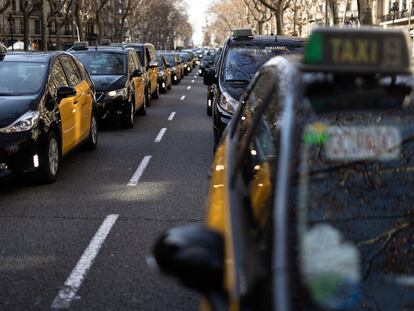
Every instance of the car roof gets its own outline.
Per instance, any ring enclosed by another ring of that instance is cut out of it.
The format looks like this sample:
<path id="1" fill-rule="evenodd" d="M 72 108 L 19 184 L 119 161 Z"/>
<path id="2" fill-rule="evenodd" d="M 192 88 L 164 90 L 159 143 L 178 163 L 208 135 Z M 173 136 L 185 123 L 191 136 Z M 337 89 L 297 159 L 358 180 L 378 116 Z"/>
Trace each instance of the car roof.
<path id="1" fill-rule="evenodd" d="M 74 54 L 77 53 L 84 53 L 86 52 L 95 53 L 103 52 L 108 53 L 125 54 L 129 53 L 127 52 L 134 49 L 131 48 L 118 46 L 109 46 L 111 47 L 105 46 L 91 46 L 84 49 L 80 49 L 72 50 L 69 52 Z"/>
<path id="2" fill-rule="evenodd" d="M 265 45 L 269 44 L 274 45 L 281 44 L 279 45 L 284 45 L 303 46 L 306 40 L 298 37 L 284 36 L 259 35 L 256 35 L 251 37 L 229 37 L 228 41 L 230 45 Z"/>
<path id="3" fill-rule="evenodd" d="M 71 54 L 61 51 L 55 51 L 51 52 L 7 52 L 5 56 L 3 61 L 24 62 L 22 61 L 33 62 L 46 63 L 50 61 L 52 59 L 60 55 L 69 55 Z"/>

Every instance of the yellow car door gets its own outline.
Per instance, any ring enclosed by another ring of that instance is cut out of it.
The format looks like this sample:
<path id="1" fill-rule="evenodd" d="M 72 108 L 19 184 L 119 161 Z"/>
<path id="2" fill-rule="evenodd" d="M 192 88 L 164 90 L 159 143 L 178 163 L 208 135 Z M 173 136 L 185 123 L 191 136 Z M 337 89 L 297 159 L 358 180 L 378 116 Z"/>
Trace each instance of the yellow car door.
<path id="1" fill-rule="evenodd" d="M 134 77 L 132 78 L 132 82 L 134 87 L 135 99 L 135 107 L 136 109 L 142 105 L 144 101 L 145 91 L 145 79 L 142 74 L 140 77 Z M 132 51 L 129 55 L 130 58 L 128 62 L 129 70 L 130 74 L 136 70 L 140 70 L 142 73 L 142 69 L 139 61 L 135 51 Z"/>
<path id="2" fill-rule="evenodd" d="M 81 74 L 75 62 L 70 56 L 64 56 L 60 58 L 70 86 L 73 86 L 76 90 L 76 95 L 73 102 L 73 114 L 75 126 L 74 143 L 76 145 L 82 142 L 88 135 L 90 131 L 90 123 L 92 108 L 92 97 L 89 84 L 85 80 Z"/>
<path id="3" fill-rule="evenodd" d="M 74 107 L 74 97 L 61 99 L 58 104 L 60 116 L 61 125 L 62 145 L 62 155 L 66 154 L 75 144 L 75 128 Z M 57 91 L 60 87 L 65 86 L 69 86 L 62 66 L 58 60 L 56 60 L 52 68 L 48 87 L 51 97 L 57 100 Z"/>

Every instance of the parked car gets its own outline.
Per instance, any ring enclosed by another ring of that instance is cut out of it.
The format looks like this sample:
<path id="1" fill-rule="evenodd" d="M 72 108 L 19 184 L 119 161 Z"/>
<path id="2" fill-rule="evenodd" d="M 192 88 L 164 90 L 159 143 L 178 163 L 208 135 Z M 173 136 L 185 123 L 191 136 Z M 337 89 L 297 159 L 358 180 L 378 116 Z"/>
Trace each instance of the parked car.
<path id="1" fill-rule="evenodd" d="M 94 85 L 85 68 L 74 56 L 64 52 L 34 53 L 7 53 L 0 46 L 0 177 L 13 173 L 19 175 L 25 173 L 32 173 L 40 183 L 51 183 L 57 178 L 62 158 L 76 148 L 82 145 L 91 150 L 95 149 L 98 141 L 97 110 Z"/>
<path id="2" fill-rule="evenodd" d="M 145 115 L 147 106 L 147 98 L 145 80 L 139 59 L 134 49 L 130 48 L 108 47 L 109 46 L 97 47 L 86 47 L 82 46 L 70 52 L 81 61 L 87 69 L 92 78 L 96 87 L 98 114 L 100 120 L 120 120 L 126 128 L 133 128 L 136 114 Z"/>

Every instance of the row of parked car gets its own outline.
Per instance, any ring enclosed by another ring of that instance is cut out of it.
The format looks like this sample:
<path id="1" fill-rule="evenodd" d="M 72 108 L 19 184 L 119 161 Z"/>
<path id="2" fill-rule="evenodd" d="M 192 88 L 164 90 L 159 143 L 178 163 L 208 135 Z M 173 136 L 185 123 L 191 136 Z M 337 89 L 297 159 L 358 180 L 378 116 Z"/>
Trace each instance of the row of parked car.
<path id="1" fill-rule="evenodd" d="M 117 123 L 126 128 L 133 128 L 136 115 L 145 115 L 151 101 L 180 81 L 195 65 L 195 60 L 186 52 L 156 51 L 152 44 L 121 44 L 105 46 L 89 46 L 85 43 L 79 42 L 66 52 L 61 51 L 37 53 L 8 53 L 6 48 L 0 44 L 0 177 L 16 174 L 32 173 L 39 182 L 52 183 L 57 177 L 61 159 L 71 151 L 82 145 L 91 151 L 96 148 L 98 141 L 98 126 L 99 122 Z"/>

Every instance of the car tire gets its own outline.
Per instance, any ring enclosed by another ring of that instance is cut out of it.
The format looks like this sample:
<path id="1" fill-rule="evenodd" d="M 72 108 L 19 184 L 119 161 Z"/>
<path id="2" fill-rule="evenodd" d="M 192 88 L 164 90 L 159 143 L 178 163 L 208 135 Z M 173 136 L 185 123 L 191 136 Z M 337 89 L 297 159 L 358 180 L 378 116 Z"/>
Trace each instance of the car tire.
<path id="1" fill-rule="evenodd" d="M 156 89 L 152 95 L 152 98 L 157 99 L 159 98 L 160 90 L 159 84 L 157 83 Z"/>
<path id="2" fill-rule="evenodd" d="M 61 150 L 59 145 L 59 141 L 54 131 L 53 130 L 49 132 L 47 138 L 47 142 L 43 156 L 40 159 L 40 165 L 37 173 L 35 177 L 37 182 L 41 184 L 49 184 L 54 182 L 57 178 L 60 164 L 61 156 Z"/>
<path id="3" fill-rule="evenodd" d="M 145 93 L 146 99 L 146 107 L 149 107 L 151 104 L 151 87 L 149 86 L 146 91 L 146 95 Z"/>
<path id="4" fill-rule="evenodd" d="M 144 99 L 142 105 L 139 109 L 137 113 L 137 115 L 144 116 L 146 115 L 146 111 L 147 103 L 146 105 L 147 100 L 147 96 L 144 95 Z"/>
<path id="5" fill-rule="evenodd" d="M 85 144 L 85 149 L 89 151 L 91 151 L 96 150 L 98 141 L 98 123 L 96 115 L 97 114 L 93 111 L 92 110 L 90 125 L 90 132 L 87 140 Z"/>
<path id="6" fill-rule="evenodd" d="M 212 107 L 209 107 L 207 102 L 207 111 L 206 111 L 208 116 L 212 116 Z"/>
<path id="7" fill-rule="evenodd" d="M 135 106 L 133 101 L 131 102 L 129 102 L 129 112 L 126 118 L 125 119 L 125 128 L 130 129 L 131 129 L 134 127 L 135 111 Z"/>

